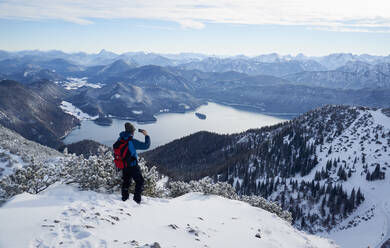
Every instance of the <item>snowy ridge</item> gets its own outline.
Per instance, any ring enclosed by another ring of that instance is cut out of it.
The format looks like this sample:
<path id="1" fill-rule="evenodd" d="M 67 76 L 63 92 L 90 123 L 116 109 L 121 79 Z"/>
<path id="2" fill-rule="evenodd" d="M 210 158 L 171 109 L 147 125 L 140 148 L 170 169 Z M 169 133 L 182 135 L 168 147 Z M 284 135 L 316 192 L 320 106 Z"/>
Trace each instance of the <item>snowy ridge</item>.
<path id="1" fill-rule="evenodd" d="M 0 247 L 176 247 L 266 247 L 329 248 L 338 246 L 329 240 L 309 235 L 295 229 L 290 225 L 275 215 L 261 209 L 252 207 L 245 203 L 211 195 L 204 195 L 200 193 L 190 193 L 174 199 L 144 198 L 143 204 L 139 205 L 131 201 L 122 202 L 118 194 L 104 194 L 87 191 L 79 191 L 73 187 L 56 184 L 37 195 L 22 194 L 15 197 L 0 209 L 0 219 L 9 225 L 0 225 Z M 21 226 L 26 230 L 21 232 Z"/>
<path id="2" fill-rule="evenodd" d="M 378 247 L 384 242 L 390 238 L 390 175 L 387 173 L 384 180 L 366 181 L 367 172 L 373 173 L 375 168 L 378 163 L 382 171 L 386 172 L 390 169 L 390 118 L 383 113 L 382 110 L 359 110 L 359 117 L 335 139 L 329 142 L 325 142 L 321 152 L 319 147 L 316 152 L 320 163 L 308 176 L 301 178 L 304 180 L 312 180 L 316 171 L 320 171 L 326 167 L 327 160 L 340 160 L 342 165 L 347 171 L 351 169 L 352 175 L 344 183 L 337 175 L 338 168 L 335 168 L 330 179 L 337 183 L 341 183 L 343 187 L 349 190 L 360 188 L 365 196 L 365 201 L 357 210 L 341 223 L 330 233 L 329 237 L 333 238 L 343 247 L 355 247 L 360 246 L 365 247 L 369 246 Z M 355 235 L 353 239 L 345 239 L 345 237 L 350 237 L 358 232 L 362 235 Z M 329 154 L 329 149 L 334 150 Z"/>
<path id="3" fill-rule="evenodd" d="M 390 174 L 386 171 L 390 171 L 390 117 L 385 114 L 389 110 L 350 107 L 336 110 L 340 116 L 336 116 L 334 107 L 329 106 L 321 109 L 320 118 L 311 119 L 310 113 L 298 118 L 300 125 L 311 131 L 307 144 L 316 145 L 315 155 L 318 159 L 318 163 L 307 176 L 297 175 L 291 179 L 301 182 L 317 181 L 322 186 L 330 184 L 341 185 L 346 192 L 357 191 L 359 187 L 365 198 L 364 202 L 346 218 L 335 225 L 329 234 L 320 226 L 312 225 L 310 229 L 319 235 L 333 239 L 342 247 L 350 248 L 359 247 L 379 247 L 390 238 Z M 321 201 L 314 205 L 303 199 L 300 203 L 304 212 L 321 216 L 320 209 Z M 367 180 L 367 174 L 373 174 L 377 166 L 384 175 L 384 180 Z M 279 189 L 270 196 L 269 200 L 274 200 L 280 197 L 283 190 Z M 317 175 L 323 175 L 324 170 L 328 176 L 318 181 Z M 341 169 L 348 174 L 344 180 L 339 173 Z M 292 137 L 284 136 L 284 143 L 289 143 Z M 327 169 L 328 162 L 332 162 L 332 166 Z M 318 142 L 321 135 L 323 142 Z M 325 216 L 330 213 L 326 211 Z"/>
<path id="4" fill-rule="evenodd" d="M 329 175 L 319 181 L 321 186 L 331 184 L 336 185 L 342 185 L 343 189 L 349 192 L 360 189 L 365 198 L 364 202 L 346 218 L 334 226 L 330 233 L 325 232 L 320 226 L 312 226 L 319 235 L 333 239 L 342 247 L 379 247 L 390 238 L 390 174 L 386 171 L 390 171 L 390 117 L 384 113 L 388 110 L 350 107 L 344 110 L 338 110 L 343 118 L 342 122 L 335 120 L 333 109 L 329 106 L 328 115 L 323 115 L 315 122 L 307 116 L 300 117 L 302 124 L 315 133 L 307 143 L 317 144 L 319 135 L 316 130 L 322 129 L 316 124 L 325 123 L 323 133 L 323 143 L 316 146 L 315 155 L 318 159 L 318 163 L 306 177 L 297 175 L 291 179 L 303 182 L 317 181 L 316 174 L 321 175 L 325 172 Z M 305 212 L 320 215 L 320 204 L 313 206 L 302 199 L 301 203 Z M 373 174 L 377 166 L 384 175 L 384 180 L 367 180 L 367 174 Z M 269 199 L 274 200 L 280 196 L 281 191 L 273 193 Z M 349 175 L 344 179 L 339 173 L 341 168 Z M 287 144 L 292 137 L 287 136 L 283 138 Z M 328 162 L 332 162 L 333 166 L 327 169 Z"/>

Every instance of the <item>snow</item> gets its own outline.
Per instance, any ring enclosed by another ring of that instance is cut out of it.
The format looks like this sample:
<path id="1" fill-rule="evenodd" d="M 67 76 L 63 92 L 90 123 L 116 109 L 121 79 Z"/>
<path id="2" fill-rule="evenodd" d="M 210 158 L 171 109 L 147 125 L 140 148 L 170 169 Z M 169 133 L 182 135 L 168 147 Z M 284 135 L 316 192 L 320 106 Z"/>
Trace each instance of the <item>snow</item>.
<path id="1" fill-rule="evenodd" d="M 141 206 L 130 200 L 125 202 L 121 201 L 119 194 L 105 194 L 88 191 L 81 191 L 70 185 L 56 184 L 37 195 L 32 195 L 25 193 L 16 196 L 0 208 L 0 221 L 7 225 L 0 225 L 0 247 L 136 247 L 157 242 L 163 247 L 262 247 L 267 248 L 282 247 L 318 247 L 325 248 L 338 246 L 329 240 L 306 234 L 295 229 L 289 224 L 275 215 L 259 208 L 252 207 L 247 203 L 231 200 L 217 196 L 198 193 L 190 193 L 174 199 L 165 199 L 144 197 Z"/>
<path id="2" fill-rule="evenodd" d="M 244 135 L 244 136 L 240 138 L 237 142 L 237 144 L 244 143 L 250 142 L 248 141 L 250 140 L 248 135 Z"/>
<path id="3" fill-rule="evenodd" d="M 65 101 L 62 101 L 60 107 L 64 112 L 76 117 L 77 118 L 80 120 L 89 120 L 98 118 L 98 116 L 94 116 L 94 117 L 89 115 L 73 105 L 73 104 L 70 103 Z"/>
<path id="4" fill-rule="evenodd" d="M 138 111 L 137 110 L 133 110 L 132 113 L 138 115 L 144 114 L 143 113 L 143 111 L 142 110 Z"/>
<path id="5" fill-rule="evenodd" d="M 100 88 L 104 85 L 102 84 L 95 84 L 89 83 L 87 82 L 88 78 L 87 77 L 79 78 L 68 77 L 67 80 L 68 81 L 62 82 L 62 83 L 65 89 L 70 90 L 74 90 L 83 87 Z"/>
<path id="6" fill-rule="evenodd" d="M 370 112 L 373 118 L 375 123 L 384 127 L 385 128 L 390 130 L 390 118 L 385 115 L 381 112 L 381 109 L 376 110 L 378 111 L 367 111 Z"/>
<path id="7" fill-rule="evenodd" d="M 0 112 L 0 119 L 4 119 L 7 118 L 7 115 L 1 111 Z"/>
<path id="8" fill-rule="evenodd" d="M 27 165 L 27 163 L 25 163 L 21 157 L 11 153 L 7 150 L 0 147 L 0 180 L 2 176 L 5 176 L 10 174 L 13 172 L 14 168 L 19 168 Z"/>
<path id="9" fill-rule="evenodd" d="M 329 233 L 318 233 L 319 235 L 335 240 L 337 244 L 344 248 L 367 247 L 375 247 L 380 248 L 383 243 L 390 238 L 390 175 L 386 172 L 390 170 L 390 143 L 389 138 L 386 134 L 390 133 L 390 118 L 385 115 L 379 110 L 360 110 L 360 114 L 358 118 L 338 136 L 334 136 L 333 141 L 325 142 L 322 148 L 322 152 L 317 148 L 317 154 L 319 161 L 316 170 L 312 170 L 310 174 L 304 177 L 295 176 L 294 180 L 302 181 L 300 180 L 311 181 L 314 177 L 316 172 L 326 167 L 326 162 L 329 160 L 341 159 L 339 164 L 346 164 L 347 172 L 350 167 L 354 171 L 351 177 L 345 182 L 338 179 L 337 173 L 338 167 L 333 169 L 335 173 L 331 176 L 337 184 L 342 184 L 344 189 L 351 193 L 353 187 L 356 191 L 360 186 L 360 188 L 365 197 L 365 201 L 360 205 L 356 211 L 338 225 Z M 386 176 L 384 180 L 371 181 L 367 181 L 361 157 L 363 152 L 366 154 L 366 164 L 371 173 L 374 169 L 376 164 L 380 164 L 381 168 L 385 168 Z M 332 153 L 328 154 L 329 147 L 332 147 Z M 353 166 L 355 157 L 358 161 Z"/>

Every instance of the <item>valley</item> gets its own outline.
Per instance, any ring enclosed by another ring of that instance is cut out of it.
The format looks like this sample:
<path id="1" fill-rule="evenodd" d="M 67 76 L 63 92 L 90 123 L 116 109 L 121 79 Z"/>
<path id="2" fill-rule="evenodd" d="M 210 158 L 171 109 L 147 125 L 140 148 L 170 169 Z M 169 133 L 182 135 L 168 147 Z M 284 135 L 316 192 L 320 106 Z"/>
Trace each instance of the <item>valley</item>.
<path id="1" fill-rule="evenodd" d="M 97 141 L 110 147 L 127 120 L 148 131 L 152 137 L 152 149 L 142 154 L 148 168 L 155 166 L 160 173 L 169 177 L 169 182 L 188 182 L 208 177 L 215 183 L 226 183 L 241 197 L 261 197 L 276 204 L 291 214 L 294 227 L 302 231 L 335 240 L 341 247 L 381 247 L 390 237 L 389 214 L 390 126 L 390 63 L 389 56 L 334 54 L 320 57 L 286 56 L 275 54 L 255 56 L 220 57 L 197 54 L 184 54 L 170 55 L 147 53 L 129 53 L 119 54 L 103 51 L 97 54 L 31 51 L 11 52 L 2 51 L 0 55 L 0 124 L 20 134 L 26 138 L 62 151 L 65 143 L 71 151 L 85 155 L 89 164 L 93 164 L 100 149 Z M 7 178 L 14 171 L 24 167 L 45 168 L 65 159 L 30 162 L 31 156 L 18 157 L 13 146 L 6 142 L 0 145 L 0 173 Z M 39 185 L 44 189 L 54 182 L 50 180 Z M 5 137 L 13 137 L 7 130 Z M 22 140 L 19 144 L 31 144 Z M 44 233 L 43 240 L 48 240 Z"/>

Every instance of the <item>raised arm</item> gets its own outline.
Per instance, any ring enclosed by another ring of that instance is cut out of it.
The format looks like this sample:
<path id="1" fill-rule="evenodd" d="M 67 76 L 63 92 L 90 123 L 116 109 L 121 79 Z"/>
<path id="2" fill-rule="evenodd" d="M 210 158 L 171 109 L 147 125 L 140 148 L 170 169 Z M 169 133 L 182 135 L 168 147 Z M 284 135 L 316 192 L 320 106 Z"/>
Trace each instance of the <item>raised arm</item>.
<path id="1" fill-rule="evenodd" d="M 150 136 L 146 135 L 145 136 L 145 142 L 142 142 L 136 139 L 133 139 L 133 142 L 135 149 L 140 150 L 145 150 L 149 148 L 151 143 L 150 138 Z"/>

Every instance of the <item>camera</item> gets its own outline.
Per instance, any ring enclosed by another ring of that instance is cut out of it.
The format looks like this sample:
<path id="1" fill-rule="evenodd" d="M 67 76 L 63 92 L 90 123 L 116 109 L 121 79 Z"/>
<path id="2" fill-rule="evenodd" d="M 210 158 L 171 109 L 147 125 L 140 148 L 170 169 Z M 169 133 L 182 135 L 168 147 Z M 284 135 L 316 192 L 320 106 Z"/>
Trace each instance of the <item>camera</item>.
<path id="1" fill-rule="evenodd" d="M 144 130 L 145 129 L 138 129 L 138 132 L 142 133 Z"/>

